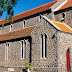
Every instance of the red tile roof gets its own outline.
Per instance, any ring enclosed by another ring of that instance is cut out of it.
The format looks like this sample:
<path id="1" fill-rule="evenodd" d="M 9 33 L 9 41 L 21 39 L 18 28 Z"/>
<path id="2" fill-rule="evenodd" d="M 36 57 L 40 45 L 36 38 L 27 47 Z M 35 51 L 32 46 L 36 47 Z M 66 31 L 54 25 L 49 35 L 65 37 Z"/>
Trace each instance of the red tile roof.
<path id="1" fill-rule="evenodd" d="M 31 27 L 20 30 L 8 33 L 2 34 L 0 36 L 0 41 L 2 41 L 14 39 L 24 37 L 30 36 L 31 33 L 35 27 L 34 25 L 33 27 Z"/>
<path id="2" fill-rule="evenodd" d="M 66 1 L 70 1 L 72 0 L 68 0 Z"/>
<path id="3" fill-rule="evenodd" d="M 63 5 L 58 11 L 66 8 L 72 7 L 72 0 L 68 0 L 68 2 Z"/>
<path id="4" fill-rule="evenodd" d="M 57 0 L 50 2 L 40 6 L 27 11 L 21 13 L 17 15 L 13 16 L 13 21 L 21 19 L 29 16 L 32 15 L 45 11 L 49 9 L 50 9 L 51 6 L 57 2 Z M 4 24 L 9 23 L 9 19 L 7 18 L 8 19 L 4 19 L 2 24 L 0 20 L 0 25 Z"/>
<path id="5" fill-rule="evenodd" d="M 67 25 L 61 22 L 56 21 L 52 20 L 51 20 L 59 29 L 60 27 L 60 31 L 71 33 L 72 33 L 72 29 Z"/>

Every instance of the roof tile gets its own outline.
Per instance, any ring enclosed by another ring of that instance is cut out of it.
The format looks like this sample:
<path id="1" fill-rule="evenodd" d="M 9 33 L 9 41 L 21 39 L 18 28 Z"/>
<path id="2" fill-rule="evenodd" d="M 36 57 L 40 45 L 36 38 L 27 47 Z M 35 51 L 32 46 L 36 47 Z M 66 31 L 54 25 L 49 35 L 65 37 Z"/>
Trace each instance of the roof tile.
<path id="1" fill-rule="evenodd" d="M 14 16 L 13 17 L 13 21 L 21 19 L 29 16 L 32 15 L 45 11 L 49 9 L 50 9 L 51 6 L 57 2 L 56 0 L 51 2 L 50 2 L 40 6 L 27 11 L 21 13 Z M 9 23 L 9 19 L 7 18 L 8 19 L 4 19 L 2 24 L 0 20 L 0 25 L 4 24 Z"/>
<path id="2" fill-rule="evenodd" d="M 0 35 L 0 41 L 2 41 L 14 39 L 24 37 L 30 36 L 31 33 L 35 27 L 35 26 L 27 28 L 20 30 L 16 31 L 3 34 Z"/>
<path id="3" fill-rule="evenodd" d="M 66 8 L 72 7 L 72 0 L 70 0 L 62 6 L 58 11 Z"/>
<path id="4" fill-rule="evenodd" d="M 65 32 L 72 33 L 72 29 L 67 25 L 62 22 L 58 22 L 58 21 L 51 20 L 55 25 L 61 29 L 61 31 Z"/>

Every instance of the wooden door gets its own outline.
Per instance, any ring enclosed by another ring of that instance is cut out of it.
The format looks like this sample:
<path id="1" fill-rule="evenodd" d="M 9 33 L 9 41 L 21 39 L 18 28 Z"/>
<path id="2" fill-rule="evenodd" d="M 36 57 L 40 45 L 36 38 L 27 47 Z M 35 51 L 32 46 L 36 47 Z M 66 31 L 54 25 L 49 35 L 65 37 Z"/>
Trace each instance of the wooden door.
<path id="1" fill-rule="evenodd" d="M 70 55 L 69 48 L 66 53 L 66 57 L 67 65 L 67 72 L 70 72 Z"/>

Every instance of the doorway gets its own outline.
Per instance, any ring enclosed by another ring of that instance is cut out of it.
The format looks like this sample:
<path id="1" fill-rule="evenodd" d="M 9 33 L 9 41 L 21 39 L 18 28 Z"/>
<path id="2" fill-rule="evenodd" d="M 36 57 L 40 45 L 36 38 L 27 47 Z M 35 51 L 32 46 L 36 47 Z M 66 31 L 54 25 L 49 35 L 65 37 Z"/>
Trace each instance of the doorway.
<path id="1" fill-rule="evenodd" d="M 68 48 L 66 52 L 66 56 L 67 68 L 67 72 L 70 72 L 70 49 Z"/>

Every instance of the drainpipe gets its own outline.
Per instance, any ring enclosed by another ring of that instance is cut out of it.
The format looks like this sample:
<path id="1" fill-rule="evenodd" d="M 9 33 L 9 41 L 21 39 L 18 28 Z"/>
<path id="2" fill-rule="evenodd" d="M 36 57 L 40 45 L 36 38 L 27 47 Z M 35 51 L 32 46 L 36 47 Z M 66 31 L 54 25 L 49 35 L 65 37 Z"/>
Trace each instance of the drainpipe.
<path id="1" fill-rule="evenodd" d="M 30 48 L 29 59 L 29 63 L 33 62 L 32 61 L 32 38 L 31 36 L 29 40 L 30 44 Z"/>

